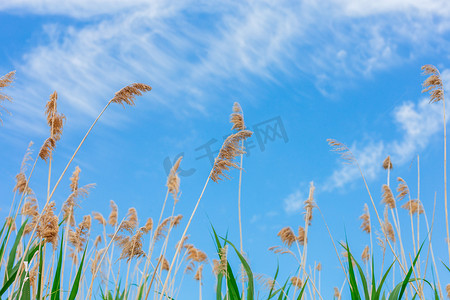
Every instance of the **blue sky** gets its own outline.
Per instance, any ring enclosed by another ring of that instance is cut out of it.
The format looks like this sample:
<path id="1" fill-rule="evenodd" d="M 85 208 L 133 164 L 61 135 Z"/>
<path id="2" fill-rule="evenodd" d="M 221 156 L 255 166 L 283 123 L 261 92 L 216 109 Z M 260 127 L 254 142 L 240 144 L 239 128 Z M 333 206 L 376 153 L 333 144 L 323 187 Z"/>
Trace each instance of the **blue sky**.
<path id="1" fill-rule="evenodd" d="M 357 169 L 343 163 L 336 154 L 330 152 L 325 139 L 334 138 L 349 145 L 362 167 L 376 203 L 381 202 L 381 186 L 387 179 L 380 163 L 389 154 L 395 167 L 390 178 L 404 177 L 413 192 L 417 190 L 417 154 L 420 158 L 422 201 L 431 218 L 435 191 L 437 203 L 433 244 L 437 259 L 447 260 L 444 239 L 442 105 L 428 103 L 426 95 L 421 95 L 421 65 L 434 64 L 440 69 L 446 90 L 450 83 L 450 4 L 445 0 L 423 1 L 404 0 L 360 1 L 353 0 L 301 1 L 231 1 L 224 3 L 209 1 L 100 1 L 13 0 L 0 3 L 0 74 L 16 70 L 16 82 L 5 91 L 15 99 L 5 106 L 12 114 L 4 116 L 0 134 L 1 144 L 0 217 L 8 212 L 15 177 L 29 141 L 35 141 L 35 154 L 48 135 L 43 109 L 50 94 L 55 90 L 59 93 L 59 109 L 67 118 L 63 136 L 54 155 L 54 173 L 59 174 L 93 120 L 117 90 L 133 82 L 147 83 L 154 89 L 136 101 L 136 107 L 111 106 L 87 140 L 70 169 L 81 166 L 81 183 L 96 183 L 96 187 L 82 205 L 80 216 L 96 210 L 108 215 L 110 198 L 116 201 L 123 216 L 130 205 L 136 207 L 143 222 L 149 216 L 157 218 L 164 198 L 166 174 L 164 162 L 184 153 L 182 169 L 192 171 L 181 176 L 182 195 L 176 211 L 188 217 L 212 167 L 199 148 L 213 139 L 218 141 L 211 146 L 217 150 L 223 137 L 230 133 L 229 115 L 234 101 L 241 103 L 247 125 L 253 129 L 274 118 L 283 125 L 285 136 L 266 141 L 263 150 L 254 135 L 251 140 L 253 146 L 244 160 L 243 195 L 244 245 L 255 272 L 272 275 L 278 258 L 266 248 L 280 243 L 275 234 L 283 227 L 304 225 L 301 213 L 302 202 L 307 199 L 310 180 L 316 184 L 316 199 L 336 240 L 343 240 L 345 231 L 359 254 L 368 242 L 367 236 L 360 232 L 358 218 L 369 199 Z M 237 211 L 238 172 L 232 171 L 232 181 L 209 184 L 190 231 L 191 241 L 214 259 L 214 246 L 209 234 L 209 219 L 222 235 L 229 231 L 230 240 L 238 242 Z M 331 295 L 333 286 L 340 286 L 344 278 L 322 220 L 316 211 L 309 239 L 308 263 L 322 262 L 325 271 L 322 280 L 323 296 Z M 38 195 L 45 195 L 47 166 L 40 160 L 31 185 Z M 54 195 L 59 206 L 68 194 L 69 175 Z M 293 271 L 290 258 L 279 257 L 286 276 Z M 205 283 L 205 295 L 212 295 L 214 283 L 211 276 Z M 186 291 L 196 293 L 191 280 L 185 279 Z M 450 282 L 450 276 L 441 270 L 441 282 Z"/>

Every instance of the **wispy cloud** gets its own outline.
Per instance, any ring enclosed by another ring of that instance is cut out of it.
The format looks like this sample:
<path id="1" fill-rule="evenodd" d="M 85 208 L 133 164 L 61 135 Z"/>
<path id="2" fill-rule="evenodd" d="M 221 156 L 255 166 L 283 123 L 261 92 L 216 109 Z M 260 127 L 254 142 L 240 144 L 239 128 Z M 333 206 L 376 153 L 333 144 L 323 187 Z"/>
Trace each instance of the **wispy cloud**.
<path id="1" fill-rule="evenodd" d="M 374 70 L 385 69 L 412 56 L 406 52 L 423 53 L 438 41 L 443 48 L 448 43 L 442 35 L 448 31 L 447 21 L 449 14 L 448 5 L 423 4 L 409 1 L 382 1 L 382 8 L 372 10 L 358 1 L 331 0 L 320 5 L 311 0 L 295 3 L 288 1 L 230 1 L 225 3 L 182 1 L 173 2 L 161 1 L 104 1 L 100 0 L 84 1 L 14 0 L 0 3 L 0 11 L 11 13 L 58 14 L 75 18 L 86 18 L 99 15 L 88 22 L 72 26 L 58 23 L 49 23 L 42 28 L 46 42 L 35 46 L 24 53 L 22 60 L 15 62 L 20 80 L 13 95 L 24 105 L 11 107 L 16 116 L 10 125 L 18 130 L 36 130 L 41 110 L 46 98 L 53 90 L 57 90 L 66 104 L 68 114 L 93 117 L 112 94 L 125 85 L 134 81 L 149 83 L 154 89 L 150 96 L 155 105 L 162 105 L 181 113 L 196 111 L 206 113 L 208 105 L 218 99 L 216 92 L 226 90 L 242 90 L 242 82 L 251 83 L 253 79 L 276 82 L 279 72 L 294 77 L 304 77 L 308 73 L 308 79 L 323 95 L 330 95 L 348 82 L 346 78 L 371 74 Z M 113 125 L 124 116 L 109 114 L 105 121 Z M 398 23 L 388 15 L 395 12 Z"/>

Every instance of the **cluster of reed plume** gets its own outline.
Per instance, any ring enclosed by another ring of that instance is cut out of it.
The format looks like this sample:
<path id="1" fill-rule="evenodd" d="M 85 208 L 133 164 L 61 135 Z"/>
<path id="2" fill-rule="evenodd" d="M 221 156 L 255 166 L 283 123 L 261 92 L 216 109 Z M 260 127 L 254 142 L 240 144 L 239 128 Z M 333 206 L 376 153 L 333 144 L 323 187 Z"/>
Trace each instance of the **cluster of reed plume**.
<path id="1" fill-rule="evenodd" d="M 72 294 L 88 299 L 100 294 L 107 298 L 123 295 L 127 298 L 145 299 L 149 297 L 160 299 L 178 296 L 185 273 L 191 272 L 199 284 L 199 299 L 202 297 L 203 268 L 209 265 L 214 273 L 228 276 L 227 245 L 219 250 L 219 260 L 210 260 L 205 252 L 188 243 L 188 230 L 210 179 L 215 182 L 228 178 L 227 171 L 239 168 L 238 211 L 240 239 L 240 253 L 244 256 L 241 214 L 241 191 L 244 142 L 253 133 L 246 129 L 242 109 L 238 103 L 234 104 L 231 119 L 233 133 L 224 141 L 210 173 L 181 235 L 176 242 L 169 239 L 176 227 L 180 226 L 183 216 L 174 212 L 180 197 L 180 180 L 178 173 L 182 157 L 175 162 L 167 179 L 167 190 L 158 221 L 148 218 L 141 222 L 135 208 L 131 207 L 121 221 L 118 215 L 118 207 L 111 199 L 109 216 L 105 218 L 100 212 L 93 212 L 77 220 L 80 201 L 88 196 L 94 184 L 79 185 L 81 168 L 75 167 L 70 178 L 70 193 L 64 203 L 55 203 L 52 198 L 76 155 L 97 122 L 110 104 L 134 105 L 135 97 L 151 90 L 147 84 L 135 83 L 122 89 L 109 101 L 90 127 L 52 188 L 51 183 L 53 154 L 62 135 L 66 117 L 57 110 L 58 93 L 52 93 L 45 109 L 49 135 L 39 150 L 37 157 L 33 159 L 32 142 L 28 147 L 13 188 L 14 196 L 10 211 L 0 235 L 4 250 L 10 248 L 18 250 L 6 258 L 6 251 L 0 252 L 0 266 L 7 271 L 3 282 L 10 282 L 0 295 L 13 299 L 30 293 L 38 298 L 73 299 Z M 387 173 L 387 183 L 382 186 L 383 216 L 379 212 L 357 160 L 345 144 L 330 139 L 328 144 L 346 160 L 358 168 L 364 181 L 372 206 L 373 212 L 364 204 L 361 229 L 369 235 L 369 244 L 364 247 L 361 257 L 366 269 L 367 277 L 377 267 L 373 263 L 374 246 L 372 236 L 374 231 L 382 253 L 381 274 L 388 247 L 397 270 L 397 276 L 405 279 L 408 262 L 421 251 L 420 221 L 426 225 L 427 254 L 424 267 L 421 260 L 414 266 L 413 279 L 409 284 L 406 298 L 416 295 L 425 300 L 424 284 L 419 278 L 425 278 L 431 256 L 433 276 L 436 276 L 439 295 L 443 296 L 431 241 L 432 225 L 428 221 L 418 190 L 416 198 L 412 197 L 406 181 L 399 177 L 395 197 L 391 188 L 390 175 L 393 165 L 389 156 L 381 164 Z M 284 246 L 275 246 L 268 249 L 274 253 L 293 256 L 298 265 L 298 271 L 289 280 L 294 289 L 292 300 L 305 289 L 309 292 L 302 295 L 302 299 L 323 299 L 321 288 L 321 278 L 322 264 L 315 262 L 313 266 L 307 264 L 309 239 L 308 232 L 313 220 L 313 210 L 319 210 L 329 234 L 338 259 L 346 277 L 340 288 L 336 287 L 330 292 L 336 299 L 340 299 L 346 283 L 350 284 L 348 271 L 343 262 L 357 263 L 353 256 L 349 257 L 349 251 L 339 252 L 331 233 L 314 198 L 315 185 L 311 182 L 308 197 L 304 203 L 304 222 L 296 232 L 290 227 L 283 227 L 278 234 Z M 450 263 L 450 246 L 447 209 L 446 166 L 445 102 L 441 77 L 436 67 L 428 65 L 423 67 L 424 73 L 429 76 L 424 83 L 424 92 L 431 92 L 431 102 L 442 102 L 444 106 L 444 161 L 445 211 L 447 235 Z M 47 194 L 39 198 L 33 191 L 31 181 L 33 172 L 39 159 L 48 164 L 48 177 Z M 400 220 L 397 208 L 400 201 L 405 202 L 401 207 L 409 213 L 412 242 L 411 250 L 403 244 Z M 270 289 L 280 285 L 274 278 L 261 274 L 256 277 L 265 286 Z M 0 90 L 13 82 L 14 71 L 0 78 Z M 7 95 L 0 93 L 0 103 L 12 100 Z M 165 212 L 170 195 L 173 201 L 171 211 Z M 348 242 L 340 242 L 341 246 L 349 250 Z M 242 282 L 242 297 L 244 297 L 245 278 Z M 446 285 L 446 291 L 450 298 L 450 285 Z M 95 222 L 101 230 L 92 230 Z M 392 274 L 392 281 L 395 286 L 395 270 Z M 371 220 L 374 213 L 377 223 Z M 124 276 L 125 284 L 119 287 Z M 289 250 L 295 244 L 296 251 Z"/>
<path id="2" fill-rule="evenodd" d="M 123 295 L 127 298 L 139 297 L 139 299 L 172 297 L 180 292 L 178 283 L 179 273 L 193 272 L 193 278 L 199 282 L 201 299 L 202 274 L 205 264 L 209 264 L 216 273 L 226 269 L 224 261 L 217 263 L 210 261 L 205 253 L 191 244 L 187 243 L 187 231 L 203 194 L 199 198 L 181 237 L 175 245 L 175 251 L 169 261 L 171 242 L 169 238 L 174 229 L 182 223 L 183 215 L 175 215 L 175 209 L 180 197 L 180 180 L 178 172 L 182 157 L 175 162 L 167 179 L 167 191 L 158 221 L 148 218 L 141 223 L 135 208 L 131 207 L 123 219 L 119 220 L 118 207 L 111 199 L 110 203 L 111 211 L 107 219 L 99 211 L 85 215 L 77 223 L 77 217 L 81 199 L 86 198 L 95 184 L 79 185 L 81 168 L 76 166 L 70 178 L 70 194 L 64 202 L 58 204 L 52 201 L 52 197 L 75 157 L 96 123 L 111 103 L 117 103 L 123 105 L 134 105 L 135 97 L 151 90 L 147 84 L 135 83 L 122 89 L 109 101 L 88 130 L 52 188 L 51 184 L 53 152 L 61 138 L 66 117 L 57 110 L 58 96 L 56 92 L 52 93 L 45 109 L 49 135 L 39 150 L 37 158 L 33 159 L 32 143 L 30 143 L 25 155 L 13 189 L 14 197 L 9 214 L 0 235 L 6 249 L 15 238 L 19 245 L 17 254 L 12 257 L 18 268 L 14 272 L 15 279 L 2 294 L 10 299 L 30 294 L 22 279 L 29 280 L 31 294 L 39 299 L 59 297 L 72 299 L 71 286 L 78 286 L 75 295 L 89 299 L 94 295 L 102 294 L 106 297 Z M 232 168 L 240 168 L 234 159 L 240 156 L 242 166 L 243 143 L 252 133 L 245 129 L 242 111 L 236 102 L 231 117 L 232 129 L 237 131 L 226 139 L 219 153 L 203 190 L 210 179 L 216 182 L 229 176 L 225 173 Z M 48 182 L 47 193 L 40 202 L 32 188 L 31 179 L 39 158 L 48 164 Z M 11 84 L 14 78 L 14 71 L 0 79 L 0 89 Z M 173 199 L 172 210 L 168 214 L 165 209 L 170 195 Z M 59 274 L 59 284 L 56 288 L 52 283 L 56 274 Z M 13 100 L 8 96 L 0 92 L 0 100 Z M 15 226 L 19 216 L 23 225 L 21 229 Z M 38 249 L 32 257 L 26 256 L 33 249 Z M 102 230 L 92 230 L 96 222 Z M 125 277 L 125 284 L 120 288 L 121 277 Z M 123 272 L 122 267 L 126 267 L 126 276 L 121 276 Z M 0 253 L 2 262 L 5 262 L 4 253 Z M 101 232 L 95 236 L 90 235 L 96 232 Z M 179 271 L 184 265 L 184 272 Z M 59 205 L 60 212 L 56 213 Z"/>

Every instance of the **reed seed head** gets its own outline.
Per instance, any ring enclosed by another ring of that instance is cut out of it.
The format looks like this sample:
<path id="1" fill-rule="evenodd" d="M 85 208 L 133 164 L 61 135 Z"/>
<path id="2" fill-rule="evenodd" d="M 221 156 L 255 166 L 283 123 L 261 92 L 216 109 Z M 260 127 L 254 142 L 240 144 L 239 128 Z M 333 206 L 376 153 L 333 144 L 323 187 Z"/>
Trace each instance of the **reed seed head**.
<path id="1" fill-rule="evenodd" d="M 393 169 L 393 164 L 392 164 L 390 156 L 387 156 L 383 162 L 382 166 L 385 170 L 389 169 L 389 170 Z"/>
<path id="2" fill-rule="evenodd" d="M 117 225 L 118 217 L 118 207 L 113 200 L 110 200 L 111 213 L 110 214 L 108 218 L 108 224 L 112 226 L 113 226 Z"/>
<path id="3" fill-rule="evenodd" d="M 362 261 L 365 263 L 367 263 L 370 257 L 369 250 L 369 246 L 366 246 L 363 251 L 361 257 Z"/>
<path id="4" fill-rule="evenodd" d="M 341 295 L 339 289 L 336 287 L 334 287 L 334 297 L 338 300 L 342 299 L 341 298 Z"/>
<path id="5" fill-rule="evenodd" d="M 1 104 L 2 102 L 6 101 L 11 102 L 12 100 L 12 98 L 5 94 L 1 92 L 3 88 L 7 87 L 13 82 L 15 75 L 15 71 L 12 71 L 0 78 L 0 107 L 8 112 Z M 0 124 L 3 124 L 2 120 L 0 117 Z"/>
<path id="6" fill-rule="evenodd" d="M 430 103 L 438 102 L 444 99 L 444 92 L 442 80 L 440 74 L 438 70 L 435 66 L 431 65 L 422 66 L 423 75 L 431 75 L 423 82 L 422 86 L 423 88 L 422 93 L 429 92 L 430 96 Z"/>
<path id="7" fill-rule="evenodd" d="M 149 233 L 153 228 L 153 220 L 150 216 L 150 218 L 148 218 L 145 224 L 140 230 L 145 234 Z"/>
<path id="8" fill-rule="evenodd" d="M 408 210 L 410 215 L 413 215 L 417 213 L 419 214 L 423 214 L 424 212 L 424 210 L 420 200 L 414 199 L 405 203 L 402 207 L 403 208 L 407 210 Z"/>
<path id="9" fill-rule="evenodd" d="M 319 262 L 316 267 L 316 270 L 320 272 L 322 269 L 322 264 Z"/>
<path id="10" fill-rule="evenodd" d="M 245 153 L 243 149 L 240 144 L 240 142 L 252 136 L 252 132 L 248 130 L 243 130 L 236 133 L 230 135 L 224 142 L 215 161 L 210 177 L 213 181 L 217 183 L 221 179 L 228 178 L 225 172 L 230 170 L 230 168 L 239 168 L 237 164 L 233 161 L 237 156 Z"/>
<path id="11" fill-rule="evenodd" d="M 385 233 L 389 239 L 390 240 L 395 243 L 396 239 L 395 238 L 395 233 L 392 225 L 389 220 L 388 215 L 388 206 L 385 206 L 384 215 L 384 220 L 382 228 Z"/>
<path id="12" fill-rule="evenodd" d="M 359 218 L 363 220 L 363 221 L 360 227 L 362 230 L 362 231 L 367 233 L 370 234 L 371 230 L 371 226 L 369 209 L 367 204 L 365 202 L 364 207 L 364 212 Z"/>
<path id="13" fill-rule="evenodd" d="M 232 113 L 230 118 L 230 122 L 233 123 L 232 130 L 240 131 L 246 129 L 244 121 L 243 112 L 241 107 L 238 102 L 235 102 L 233 106 L 233 113 Z"/>
<path id="14" fill-rule="evenodd" d="M 82 170 L 78 167 L 80 166 L 76 166 L 76 167 L 70 178 L 70 187 L 72 192 L 76 191 L 78 188 L 79 175 L 81 171 Z"/>
<path id="15" fill-rule="evenodd" d="M 409 196 L 409 189 L 407 183 L 406 185 L 406 181 L 399 177 L 397 179 L 398 183 L 397 190 L 398 195 L 397 196 L 398 201 L 400 201 L 404 199 L 408 194 Z"/>
<path id="16" fill-rule="evenodd" d="M 55 206 L 55 202 L 51 201 L 47 206 L 45 206 L 41 216 L 39 224 L 37 227 L 36 232 L 38 237 L 45 240 L 47 244 L 48 243 L 52 244 L 54 251 L 57 247 L 59 227 L 58 215 L 57 217 L 54 213 L 56 208 Z"/>
<path id="17" fill-rule="evenodd" d="M 134 101 L 136 96 L 141 96 L 143 92 L 146 92 L 151 91 L 151 87 L 145 84 L 139 83 L 134 83 L 130 85 L 123 88 L 117 92 L 116 92 L 114 97 L 109 102 L 122 104 L 122 106 L 126 106 L 123 104 L 131 105 L 129 106 L 135 105 Z"/>
<path id="18" fill-rule="evenodd" d="M 47 158 L 48 159 L 52 157 L 52 153 L 54 150 L 56 146 L 56 142 L 55 138 L 51 136 L 52 137 L 47 138 L 41 148 L 39 152 L 39 157 L 43 160 L 47 162 Z"/>
<path id="19" fill-rule="evenodd" d="M 100 225 L 106 226 L 106 221 L 102 214 L 97 212 L 94 212 L 92 213 L 94 220 L 98 221 Z"/>
<path id="20" fill-rule="evenodd" d="M 302 288 L 303 284 L 302 280 L 299 277 L 295 276 L 293 278 L 292 276 L 290 280 L 292 284 L 292 285 L 298 288 Z"/>
<path id="21" fill-rule="evenodd" d="M 201 281 L 202 277 L 203 265 L 202 263 L 197 269 L 197 270 L 195 274 L 194 279 L 198 281 Z"/>
<path id="22" fill-rule="evenodd" d="M 310 182 L 310 186 L 309 195 L 308 199 L 304 202 L 305 206 L 304 205 L 305 213 L 305 222 L 308 222 L 309 225 L 311 225 L 312 217 L 313 219 L 312 211 L 315 206 L 316 208 L 316 205 L 314 199 L 314 195 L 315 187 L 313 182 Z"/>
<path id="23" fill-rule="evenodd" d="M 334 139 L 327 139 L 327 141 L 329 145 L 332 149 L 332 151 L 336 152 L 340 155 L 343 160 L 349 163 L 353 163 L 357 161 L 356 160 L 349 148 L 344 144 Z"/>
<path id="24" fill-rule="evenodd" d="M 164 270 L 168 271 L 170 267 L 169 263 L 166 258 L 162 255 L 157 259 L 161 261 L 160 266 L 161 269 Z"/>
<path id="25" fill-rule="evenodd" d="M 290 227 L 283 227 L 285 228 L 281 229 L 277 235 L 278 236 L 280 237 L 281 241 L 289 247 L 297 240 L 297 238 L 294 233 Z"/>
<path id="26" fill-rule="evenodd" d="M 180 179 L 177 171 L 179 167 L 181 161 L 183 157 L 182 156 L 178 158 L 178 159 L 173 166 L 169 174 L 167 181 L 167 185 L 169 193 L 171 193 L 176 204 L 178 201 L 179 188 L 180 184 Z"/>
<path id="27" fill-rule="evenodd" d="M 382 197 L 382 202 L 388 206 L 389 206 L 390 209 L 392 209 L 396 207 L 396 203 L 394 197 L 394 196 L 389 186 L 385 184 L 383 184 L 382 189 L 383 192 Z"/>

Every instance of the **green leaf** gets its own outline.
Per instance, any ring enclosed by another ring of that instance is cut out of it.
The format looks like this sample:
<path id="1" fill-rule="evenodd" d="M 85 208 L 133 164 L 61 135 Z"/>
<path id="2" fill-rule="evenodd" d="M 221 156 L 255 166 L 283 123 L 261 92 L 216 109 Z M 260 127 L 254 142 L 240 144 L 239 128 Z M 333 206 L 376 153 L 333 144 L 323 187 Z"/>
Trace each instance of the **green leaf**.
<path id="1" fill-rule="evenodd" d="M 234 245 L 229 241 L 227 241 L 234 249 L 240 260 L 246 272 L 248 279 L 247 296 L 247 300 L 253 300 L 254 298 L 254 287 L 253 274 L 249 265 L 245 259 Z"/>
<path id="2" fill-rule="evenodd" d="M 71 300 L 75 300 L 76 297 L 78 292 L 81 276 L 87 248 L 87 244 L 83 254 L 82 259 L 72 286 L 72 290 L 71 291 L 68 299 Z"/>
<path id="3" fill-rule="evenodd" d="M 11 275 L 8 279 L 3 285 L 3 286 L 0 290 L 0 297 L 4 294 L 15 280 L 20 264 L 21 259 L 12 269 Z M 38 249 L 40 245 L 36 245 L 30 250 L 25 254 L 25 257 L 24 262 L 25 262 L 29 263 Z"/>
<path id="4" fill-rule="evenodd" d="M 57 265 L 54 276 L 54 279 L 51 292 L 51 300 L 60 300 L 61 279 L 61 274 L 63 254 L 63 234 L 61 234 L 61 240 L 59 256 Z"/>
<path id="5" fill-rule="evenodd" d="M 303 285 L 303 286 L 298 297 L 297 296 L 297 300 L 301 300 L 302 297 L 304 293 L 305 289 L 307 283 L 309 278 L 307 278 L 304 284 Z"/>
<path id="6" fill-rule="evenodd" d="M 43 255 L 43 246 L 45 245 L 44 243 L 40 243 L 39 248 L 39 254 L 40 252 L 39 259 L 39 268 L 38 275 L 37 280 L 38 278 L 37 294 L 36 299 L 39 300 L 41 299 L 41 289 L 43 280 L 43 260 L 44 262 Z"/>
<path id="7" fill-rule="evenodd" d="M 13 245 L 10 251 L 10 252 L 5 272 L 5 279 L 9 278 L 11 274 L 11 271 L 14 265 L 15 259 L 15 257 L 17 253 L 17 248 L 22 238 L 22 237 L 27 221 L 25 221 L 22 225 L 17 233 L 14 244 Z"/>

